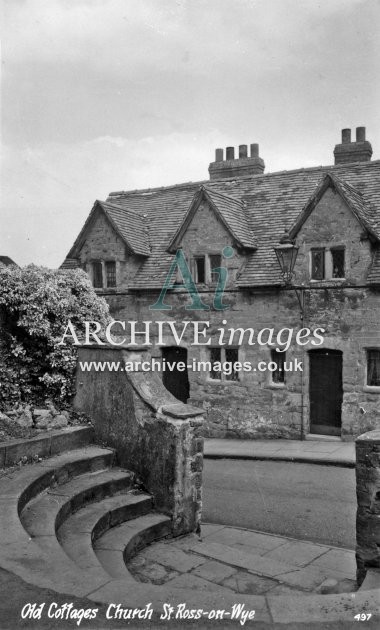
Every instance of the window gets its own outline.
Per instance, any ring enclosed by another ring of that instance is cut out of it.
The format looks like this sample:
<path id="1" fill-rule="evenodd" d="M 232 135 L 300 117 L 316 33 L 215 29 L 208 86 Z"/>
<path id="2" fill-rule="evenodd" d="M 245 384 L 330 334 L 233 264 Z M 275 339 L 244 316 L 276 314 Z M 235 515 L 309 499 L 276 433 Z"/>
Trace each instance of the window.
<path id="1" fill-rule="evenodd" d="M 220 267 L 221 265 L 221 255 L 217 254 L 211 254 L 213 255 L 209 255 L 210 267 L 210 277 L 211 283 L 215 283 L 216 284 L 218 282 L 219 276 L 218 272 L 212 271 L 215 269 Z"/>
<path id="2" fill-rule="evenodd" d="M 103 276 L 102 263 L 100 262 L 94 262 L 92 268 L 93 266 L 93 284 L 94 288 L 103 288 Z"/>
<path id="3" fill-rule="evenodd" d="M 199 255 L 193 257 L 192 272 L 193 278 L 195 283 L 207 283 L 216 284 L 219 279 L 219 273 L 212 271 L 220 267 L 222 259 L 220 254 L 209 254 L 207 255 Z"/>
<path id="4" fill-rule="evenodd" d="M 105 266 L 106 268 L 106 286 L 109 287 L 116 287 L 116 263 L 113 261 L 108 261 Z"/>
<path id="5" fill-rule="evenodd" d="M 194 258 L 195 267 L 194 272 L 195 270 L 195 279 L 194 277 L 195 282 L 201 283 L 205 283 L 206 279 L 205 270 L 205 256 L 198 256 Z"/>
<path id="6" fill-rule="evenodd" d="M 367 350 L 367 386 L 373 386 L 380 387 L 380 350 L 376 350 L 370 349 L 372 350 Z"/>
<path id="7" fill-rule="evenodd" d="M 239 371 L 235 370 L 234 364 L 239 361 L 239 352 L 237 348 L 231 348 L 211 347 L 209 350 L 210 361 L 211 365 L 210 374 L 210 378 L 214 380 L 225 381 L 239 381 Z M 215 366 L 214 363 L 220 363 L 220 366 Z M 222 369 L 213 369 L 213 367 L 219 367 Z"/>
<path id="8" fill-rule="evenodd" d="M 311 278 L 315 280 L 320 280 L 324 278 L 324 271 L 325 273 L 324 264 L 324 259 L 325 249 L 315 249 L 311 251 Z"/>
<path id="9" fill-rule="evenodd" d="M 345 278 L 345 250 L 343 246 L 328 248 L 318 248 L 312 249 L 310 253 L 311 261 L 311 280 L 322 280 L 341 279 Z"/>
<path id="10" fill-rule="evenodd" d="M 332 265 L 332 278 L 345 278 L 345 252 L 343 248 L 331 249 Z"/>
<path id="11" fill-rule="evenodd" d="M 277 367 L 271 374 L 272 378 L 272 382 L 276 384 L 283 384 L 285 381 L 285 373 L 284 369 L 285 357 L 285 352 L 280 352 L 276 350 L 271 350 L 271 361 L 275 363 Z"/>
<path id="12" fill-rule="evenodd" d="M 210 360 L 211 364 L 210 377 L 211 379 L 220 380 L 221 380 L 221 371 L 213 370 L 213 367 L 214 363 L 222 361 L 221 356 L 221 348 L 217 347 L 212 347 L 214 348 L 210 348 Z"/>

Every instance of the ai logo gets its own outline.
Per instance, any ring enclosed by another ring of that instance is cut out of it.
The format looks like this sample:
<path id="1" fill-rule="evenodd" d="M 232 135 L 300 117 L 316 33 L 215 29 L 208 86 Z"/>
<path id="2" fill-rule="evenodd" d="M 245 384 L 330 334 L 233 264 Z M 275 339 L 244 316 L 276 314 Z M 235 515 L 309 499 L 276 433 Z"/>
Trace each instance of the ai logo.
<path id="1" fill-rule="evenodd" d="M 186 305 L 185 310 L 210 310 L 210 306 L 204 303 L 199 294 L 191 273 L 182 250 L 178 250 L 171 264 L 163 286 L 158 299 L 154 304 L 150 306 L 150 310 L 154 310 L 167 311 L 172 310 L 172 306 L 164 303 L 165 296 L 168 290 L 186 289 L 190 296 L 191 300 L 191 304 Z M 214 310 L 225 310 L 229 308 L 229 305 L 223 304 L 223 294 L 226 286 L 228 275 L 228 271 L 226 267 L 221 266 L 213 269 L 212 272 L 218 274 L 218 280 L 215 289 L 213 303 Z M 222 252 L 222 256 L 226 259 L 234 257 L 234 249 L 229 246 L 225 246 Z M 183 282 L 178 284 L 172 280 L 176 278 L 178 269 L 180 271 Z"/>

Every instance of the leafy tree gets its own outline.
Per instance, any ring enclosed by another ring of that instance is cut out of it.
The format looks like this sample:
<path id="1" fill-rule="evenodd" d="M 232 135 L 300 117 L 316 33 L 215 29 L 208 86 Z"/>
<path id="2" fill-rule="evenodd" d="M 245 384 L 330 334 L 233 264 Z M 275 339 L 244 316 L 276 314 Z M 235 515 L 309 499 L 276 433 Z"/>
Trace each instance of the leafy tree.
<path id="1" fill-rule="evenodd" d="M 66 345 L 58 345 L 70 319 L 79 337 L 84 330 L 84 321 L 99 321 L 103 328 L 110 320 L 107 303 L 96 295 L 86 273 L 81 270 L 54 270 L 30 265 L 24 268 L 0 266 L 0 410 L 17 401 L 38 403 L 48 397 L 60 403 L 66 403 L 74 393 L 74 378 L 77 355 L 76 347 L 66 339 Z"/>

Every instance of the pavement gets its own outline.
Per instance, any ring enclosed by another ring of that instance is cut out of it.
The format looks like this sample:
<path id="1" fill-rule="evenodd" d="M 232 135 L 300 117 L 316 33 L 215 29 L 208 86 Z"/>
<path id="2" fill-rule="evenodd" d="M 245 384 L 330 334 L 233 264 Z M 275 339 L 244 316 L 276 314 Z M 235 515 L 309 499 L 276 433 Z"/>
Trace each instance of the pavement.
<path id="1" fill-rule="evenodd" d="M 333 439 L 307 439 L 303 441 L 282 439 L 262 440 L 226 439 L 206 438 L 204 442 L 204 458 L 219 459 L 226 458 L 235 459 L 258 460 L 289 461 L 325 465 L 330 465 L 355 468 L 355 442 L 342 442 L 339 438 Z"/>
<path id="2" fill-rule="evenodd" d="M 355 576 L 356 572 L 355 552 L 347 549 L 312 543 L 250 530 L 213 524 L 202 524 L 201 538 L 193 534 L 152 544 L 141 551 L 126 565 L 137 581 L 200 591 L 258 595 L 302 595 L 352 592 L 356 590 Z"/>
<path id="3" fill-rule="evenodd" d="M 128 569 L 138 581 L 203 591 L 221 591 L 257 595 L 302 595 L 352 592 L 356 590 L 356 571 L 355 552 L 349 549 L 305 541 L 236 527 L 214 524 L 202 524 L 201 538 L 194 534 L 153 544 L 140 552 L 129 562 Z M 207 437 L 204 448 L 204 457 L 211 459 L 232 459 L 286 461 L 355 468 L 355 442 L 343 442 L 338 439 L 308 439 L 304 441 L 274 439 L 269 440 L 216 439 Z"/>

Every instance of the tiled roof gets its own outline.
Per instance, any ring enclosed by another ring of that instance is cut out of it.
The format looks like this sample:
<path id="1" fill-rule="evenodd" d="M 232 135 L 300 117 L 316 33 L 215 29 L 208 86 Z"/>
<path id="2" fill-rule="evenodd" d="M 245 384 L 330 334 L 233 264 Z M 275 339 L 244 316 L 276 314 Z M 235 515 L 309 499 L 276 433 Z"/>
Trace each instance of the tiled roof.
<path id="1" fill-rule="evenodd" d="M 237 281 L 239 287 L 281 285 L 282 281 L 273 247 L 280 242 L 282 236 L 293 227 L 299 216 L 327 175 L 331 174 L 356 216 L 374 236 L 380 235 L 380 160 L 294 170 L 250 176 L 183 184 L 160 188 L 111 193 L 102 207 L 131 247 L 146 257 L 130 288 L 139 289 L 161 289 L 173 257 L 167 250 L 183 221 L 196 193 L 202 188 L 214 202 L 239 240 L 257 245 L 257 249 L 246 254 L 246 263 Z M 150 252 L 147 244 L 145 228 L 150 236 Z M 249 230 L 252 236 L 247 237 Z"/>
<path id="2" fill-rule="evenodd" d="M 237 282 L 238 286 L 245 287 L 283 284 L 273 248 L 293 225 L 312 195 L 329 172 L 338 179 L 356 210 L 376 233 L 380 218 L 380 161 L 373 161 L 303 169 L 236 178 L 182 184 L 174 186 L 125 192 L 111 193 L 107 201 L 134 212 L 144 218 L 150 234 L 151 246 L 150 256 L 145 260 L 131 287 L 136 289 L 161 288 L 172 258 L 167 249 L 183 220 L 195 194 L 203 185 L 209 195 L 231 197 L 244 205 L 245 214 L 257 246 L 256 250 L 248 254 L 245 266 Z"/>
<path id="3" fill-rule="evenodd" d="M 201 186 L 199 190 L 194 194 L 192 201 L 167 249 L 174 252 L 181 245 L 182 237 L 196 212 L 202 199 L 205 198 L 209 203 L 236 243 L 237 246 L 248 249 L 256 249 L 257 245 L 252 234 L 244 204 L 238 199 L 220 193 L 214 189 L 210 189 L 205 186 Z"/>
<path id="4" fill-rule="evenodd" d="M 144 256 L 149 256 L 150 252 L 148 231 L 144 221 L 144 217 L 127 207 L 123 207 L 109 202 L 99 202 L 112 223 L 117 227 L 117 230 L 131 250 L 136 254 Z"/>
<path id="5" fill-rule="evenodd" d="M 66 258 L 60 267 L 60 269 L 64 269 L 68 270 L 69 269 L 73 269 L 80 268 L 79 260 L 74 258 Z"/>
<path id="6" fill-rule="evenodd" d="M 99 208 L 103 211 L 113 227 L 125 243 L 132 253 L 143 256 L 149 256 L 150 252 L 148 231 L 145 221 L 144 213 L 137 213 L 125 204 L 121 205 L 97 200 L 94 204 L 92 210 L 66 259 L 76 259 L 85 240 L 86 235 L 92 224 L 95 214 Z M 60 268 L 64 268 L 66 260 Z"/>
<path id="7" fill-rule="evenodd" d="M 377 226 L 376 210 L 365 200 L 360 192 L 346 182 L 341 180 L 335 175 L 331 173 L 327 173 L 315 190 L 309 199 L 289 231 L 288 236 L 291 239 L 295 238 L 301 228 L 329 186 L 333 187 L 343 199 L 359 222 L 376 240 L 380 240 L 380 233 Z"/>

